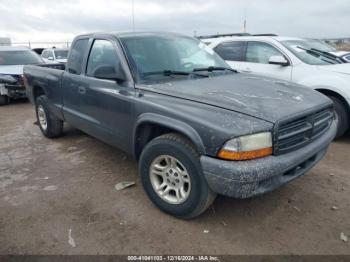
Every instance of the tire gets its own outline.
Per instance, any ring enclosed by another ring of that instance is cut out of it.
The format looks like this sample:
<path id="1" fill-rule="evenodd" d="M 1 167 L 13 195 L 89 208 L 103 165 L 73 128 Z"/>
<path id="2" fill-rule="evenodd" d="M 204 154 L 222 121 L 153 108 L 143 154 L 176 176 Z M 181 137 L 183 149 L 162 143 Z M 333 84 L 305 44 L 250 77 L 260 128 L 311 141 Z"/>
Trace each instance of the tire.
<path id="1" fill-rule="evenodd" d="M 190 219 L 200 215 L 203 212 L 212 204 L 216 196 L 210 189 L 204 177 L 199 159 L 199 155 L 190 141 L 178 134 L 174 133 L 170 133 L 156 138 L 147 144 L 141 154 L 139 164 L 139 171 L 143 186 L 148 196 L 155 205 L 163 211 L 176 217 L 186 219 Z M 161 191 L 165 192 L 170 182 L 174 182 L 169 186 L 176 186 L 181 187 L 181 183 L 184 185 L 180 195 L 185 197 L 180 200 L 176 197 L 175 190 L 171 189 L 167 195 L 161 197 L 156 191 L 155 184 L 163 184 L 165 181 L 167 185 Z M 171 160 L 173 165 L 175 160 L 176 164 L 170 168 L 166 168 L 162 171 L 158 171 L 163 175 L 156 175 L 150 170 L 155 170 L 154 166 L 161 166 L 163 170 L 164 166 L 169 167 L 166 163 L 169 163 Z M 176 181 L 177 177 L 184 180 L 177 183 Z M 164 156 L 168 161 L 165 159 L 157 164 Z M 164 181 L 163 177 L 168 180 Z M 176 199 L 177 203 L 174 202 Z"/>
<path id="2" fill-rule="evenodd" d="M 5 95 L 0 95 L 0 106 L 5 105 L 7 105 L 9 102 L 9 97 Z"/>
<path id="3" fill-rule="evenodd" d="M 48 99 L 46 95 L 40 95 L 36 100 L 36 104 L 35 102 L 37 120 L 38 124 L 43 135 L 47 137 L 48 138 L 56 138 L 62 136 L 63 132 L 63 121 L 58 118 L 51 112 L 50 111 L 48 104 Z M 44 122 L 44 121 L 46 121 L 46 126 Z"/>
<path id="4" fill-rule="evenodd" d="M 339 98 L 331 96 L 328 97 L 333 101 L 336 115 L 337 121 L 338 119 L 338 124 L 336 138 L 343 136 L 348 129 L 349 127 L 349 120 L 350 116 L 348 114 L 347 109 L 344 104 Z"/>

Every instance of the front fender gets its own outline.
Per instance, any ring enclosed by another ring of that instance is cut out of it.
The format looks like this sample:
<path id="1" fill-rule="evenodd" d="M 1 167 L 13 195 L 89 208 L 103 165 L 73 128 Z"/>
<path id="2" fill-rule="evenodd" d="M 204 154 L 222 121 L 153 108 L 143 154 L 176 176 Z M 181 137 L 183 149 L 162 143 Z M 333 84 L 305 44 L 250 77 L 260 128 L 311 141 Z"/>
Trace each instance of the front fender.
<path id="1" fill-rule="evenodd" d="M 133 135 L 133 141 L 134 155 L 136 154 L 135 149 L 136 140 L 138 129 L 141 125 L 146 123 L 153 124 L 157 124 L 174 130 L 184 135 L 189 138 L 196 147 L 198 151 L 201 155 L 205 155 L 206 151 L 202 140 L 196 130 L 189 125 L 181 121 L 171 118 L 159 114 L 153 113 L 145 113 L 140 115 L 137 120 L 134 128 Z"/>
<path id="2" fill-rule="evenodd" d="M 339 89 L 335 87 L 331 86 L 319 85 L 315 85 L 317 86 L 309 86 L 313 89 L 322 93 L 324 93 L 321 91 L 330 91 L 332 95 L 332 93 L 333 93 L 337 94 L 343 98 L 347 103 L 349 107 L 350 105 L 350 95 Z"/>
<path id="3" fill-rule="evenodd" d="M 315 90 L 326 90 L 334 92 L 338 94 L 348 101 L 349 101 L 350 97 L 350 84 L 349 82 L 350 78 L 348 78 L 337 76 L 326 76 L 314 75 L 316 76 L 309 77 L 302 80 L 297 83 L 306 86 Z"/>

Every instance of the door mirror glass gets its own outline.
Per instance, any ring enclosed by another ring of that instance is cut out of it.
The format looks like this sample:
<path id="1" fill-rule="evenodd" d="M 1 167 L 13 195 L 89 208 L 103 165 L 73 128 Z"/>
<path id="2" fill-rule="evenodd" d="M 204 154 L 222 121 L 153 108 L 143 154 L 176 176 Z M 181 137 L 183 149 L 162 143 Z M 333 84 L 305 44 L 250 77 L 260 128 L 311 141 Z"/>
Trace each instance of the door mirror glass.
<path id="1" fill-rule="evenodd" d="M 285 57 L 281 56 L 271 56 L 269 59 L 269 64 L 278 65 L 284 66 L 288 66 L 289 64 L 288 60 Z"/>
<path id="2" fill-rule="evenodd" d="M 54 60 L 54 58 L 50 56 L 49 58 L 48 56 L 48 60 Z"/>
<path id="3" fill-rule="evenodd" d="M 124 72 L 120 70 L 115 70 L 114 66 L 112 65 L 101 65 L 97 67 L 96 67 L 94 71 L 93 75 L 95 78 L 111 80 L 114 80 L 118 82 L 122 82 L 126 80 Z"/>

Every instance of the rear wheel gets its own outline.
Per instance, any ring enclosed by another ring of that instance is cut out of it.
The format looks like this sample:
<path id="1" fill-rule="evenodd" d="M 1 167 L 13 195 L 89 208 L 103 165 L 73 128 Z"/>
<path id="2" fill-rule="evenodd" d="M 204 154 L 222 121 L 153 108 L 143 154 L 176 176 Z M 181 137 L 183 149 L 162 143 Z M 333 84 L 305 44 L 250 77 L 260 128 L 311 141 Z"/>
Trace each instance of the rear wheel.
<path id="1" fill-rule="evenodd" d="M 51 138 L 55 138 L 61 136 L 63 133 L 63 121 L 58 118 L 53 114 L 51 113 L 49 108 L 48 105 L 48 100 L 46 96 L 47 95 L 40 95 L 36 100 L 36 111 L 37 121 L 39 125 L 41 131 L 46 137 Z"/>
<path id="2" fill-rule="evenodd" d="M 139 169 L 143 185 L 146 192 L 149 197 L 155 205 L 165 212 L 180 218 L 188 219 L 196 217 L 206 210 L 213 202 L 216 195 L 210 190 L 202 172 L 198 154 L 191 143 L 185 138 L 178 134 L 173 133 L 160 136 L 151 141 L 144 149 L 141 155 L 139 163 Z"/>
<path id="3" fill-rule="evenodd" d="M 336 118 L 338 121 L 337 133 L 336 138 L 338 138 L 344 135 L 344 133 L 348 130 L 349 126 L 349 120 L 350 116 L 349 116 L 346 108 L 344 104 L 339 98 L 331 96 L 328 97 L 333 101 L 336 115 Z"/>
<path id="4" fill-rule="evenodd" d="M 3 105 L 5 105 L 9 103 L 9 97 L 5 95 L 0 95 L 0 106 Z"/>

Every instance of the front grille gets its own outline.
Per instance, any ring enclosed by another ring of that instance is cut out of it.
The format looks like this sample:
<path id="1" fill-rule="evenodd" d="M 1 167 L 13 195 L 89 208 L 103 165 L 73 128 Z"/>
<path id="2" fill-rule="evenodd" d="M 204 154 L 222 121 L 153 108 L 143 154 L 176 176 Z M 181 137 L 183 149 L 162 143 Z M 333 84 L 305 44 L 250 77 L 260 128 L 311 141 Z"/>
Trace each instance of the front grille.
<path id="1" fill-rule="evenodd" d="M 283 121 L 275 126 L 276 128 L 274 138 L 274 154 L 277 155 L 289 152 L 297 149 L 309 143 L 324 133 L 330 126 L 333 120 L 334 116 L 333 108 L 329 107 L 329 108 L 324 109 L 314 112 L 298 117 L 289 120 Z"/>

